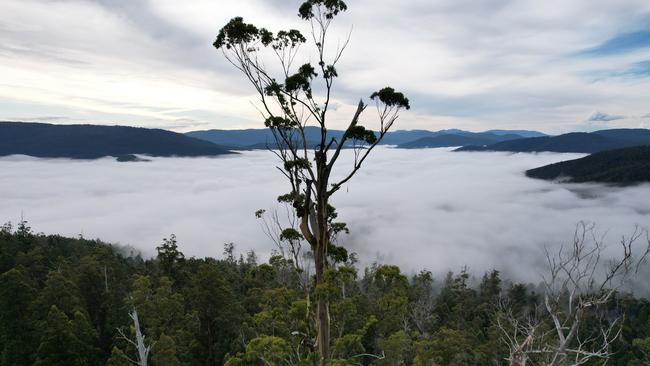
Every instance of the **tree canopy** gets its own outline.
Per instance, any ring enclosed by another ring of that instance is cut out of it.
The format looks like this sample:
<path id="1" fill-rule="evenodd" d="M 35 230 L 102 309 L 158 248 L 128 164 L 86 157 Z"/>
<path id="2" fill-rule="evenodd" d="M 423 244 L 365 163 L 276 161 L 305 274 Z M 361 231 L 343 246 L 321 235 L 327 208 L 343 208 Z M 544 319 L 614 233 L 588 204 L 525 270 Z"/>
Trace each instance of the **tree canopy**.
<path id="1" fill-rule="evenodd" d="M 544 316 L 544 286 L 507 281 L 496 270 L 476 277 L 466 270 L 440 277 L 424 271 L 411 276 L 395 266 L 377 264 L 360 271 L 353 263 L 347 263 L 328 270 L 325 282 L 319 288 L 309 287 L 307 297 L 296 269 L 275 257 L 264 263 L 257 262 L 254 255 L 240 255 L 229 245 L 223 258 L 188 258 L 177 264 L 177 281 L 167 276 L 164 255 L 148 259 L 133 256 L 122 248 L 94 240 L 33 234 L 24 222 L 17 230 L 6 225 L 0 234 L 0 365 L 126 365 L 137 358 L 134 349 L 118 336 L 117 328 L 133 333 L 129 310 L 137 307 L 143 334 L 152 342 L 150 365 L 313 365 L 318 363 L 314 315 L 316 309 L 310 301 L 318 291 L 330 301 L 332 331 L 331 365 L 507 365 L 510 354 L 506 337 L 500 330 L 505 320 L 523 322 L 538 314 L 540 335 L 552 328 L 552 321 Z M 609 365 L 645 365 L 649 361 L 650 301 L 614 292 L 603 308 L 585 311 L 581 332 L 586 335 L 617 319 L 621 321 L 621 335 L 610 346 Z M 534 353 L 528 364 L 536 364 Z"/>

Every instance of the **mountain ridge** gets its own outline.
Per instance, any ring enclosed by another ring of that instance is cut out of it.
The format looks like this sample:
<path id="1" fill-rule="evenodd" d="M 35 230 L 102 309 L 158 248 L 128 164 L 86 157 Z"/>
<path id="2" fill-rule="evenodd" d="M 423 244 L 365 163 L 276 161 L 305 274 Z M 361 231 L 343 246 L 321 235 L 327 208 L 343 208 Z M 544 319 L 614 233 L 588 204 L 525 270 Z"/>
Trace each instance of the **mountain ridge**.
<path id="1" fill-rule="evenodd" d="M 600 152 L 578 159 L 570 160 L 544 166 L 526 171 L 526 175 L 531 178 L 550 180 L 556 180 L 574 183 L 594 182 L 627 185 L 645 182 L 650 182 L 650 146 L 637 146 Z"/>
<path id="2" fill-rule="evenodd" d="M 187 132 L 186 135 L 237 149 L 257 149 L 275 145 L 274 139 L 270 130 L 263 128 L 258 129 L 244 129 L 234 130 L 212 129 Z M 516 135 L 515 133 L 507 134 L 508 130 L 495 130 L 483 132 L 473 132 L 455 129 L 433 131 L 418 129 L 412 130 L 401 130 L 391 131 L 386 134 L 381 142 L 382 145 L 395 145 L 399 148 L 413 148 L 417 146 L 400 146 L 425 138 L 440 138 L 440 136 L 448 136 L 456 139 L 460 136 L 481 136 L 486 137 L 491 135 L 491 139 L 477 140 L 465 139 L 469 141 L 500 141 L 507 140 L 509 135 Z M 320 141 L 320 128 L 312 126 L 305 127 L 305 136 L 308 141 Z M 340 138 L 343 134 L 344 130 L 328 130 L 328 138 Z M 538 131 L 516 130 L 526 136 L 535 135 L 547 136 Z M 438 143 L 436 147 L 462 146 L 460 144 Z M 526 137 L 517 134 L 516 138 Z"/>
<path id="3" fill-rule="evenodd" d="M 650 130 L 644 129 L 609 129 L 590 132 L 573 132 L 555 136 L 547 136 L 519 139 L 500 142 L 483 146 L 474 145 L 470 146 L 465 146 L 455 151 L 496 151 L 519 152 L 548 152 L 571 153 L 594 153 L 603 151 L 650 144 Z"/>
<path id="4" fill-rule="evenodd" d="M 44 158 L 94 159 L 109 156 L 120 156 L 132 154 L 139 154 L 153 156 L 178 156 L 183 157 L 214 156 L 233 153 L 227 149 L 209 142 L 197 139 L 181 134 L 161 129 L 151 129 L 139 127 L 121 126 L 109 126 L 85 124 L 73 125 L 64 125 L 30 122 L 22 122 L 0 121 L 0 156 L 15 155 L 25 155 Z"/>
<path id="5" fill-rule="evenodd" d="M 487 144 L 516 139 L 522 139 L 521 135 L 507 134 L 500 135 L 484 132 L 483 133 L 463 134 L 445 134 L 429 137 L 423 137 L 413 141 L 398 145 L 397 147 L 406 149 L 425 148 L 435 148 L 461 146 L 483 144 Z"/>

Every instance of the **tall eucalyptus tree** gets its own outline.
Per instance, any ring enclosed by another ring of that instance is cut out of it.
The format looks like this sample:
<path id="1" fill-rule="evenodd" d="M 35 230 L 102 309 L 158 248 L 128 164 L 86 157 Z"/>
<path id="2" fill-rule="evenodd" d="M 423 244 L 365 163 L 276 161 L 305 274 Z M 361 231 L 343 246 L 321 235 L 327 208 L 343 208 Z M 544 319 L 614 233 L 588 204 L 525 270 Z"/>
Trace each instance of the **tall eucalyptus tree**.
<path id="1" fill-rule="evenodd" d="M 410 108 L 409 101 L 403 94 L 387 86 L 371 94 L 370 99 L 376 103 L 379 123 L 377 133 L 360 124 L 360 118 L 368 105 L 360 100 L 345 132 L 337 137 L 328 134 L 328 112 L 332 111 L 334 81 L 339 77 L 337 66 L 349 41 L 349 37 L 332 52 L 330 48 L 329 36 L 330 26 L 337 15 L 347 10 L 347 5 L 342 0 L 307 0 L 299 7 L 298 16 L 309 24 L 311 31 L 310 41 L 299 31 L 294 29 L 275 32 L 245 22 L 241 17 L 232 18 L 219 32 L 213 45 L 242 73 L 253 86 L 259 98 L 259 110 L 275 139 L 273 150 L 281 162 L 278 168 L 287 180 L 290 190 L 277 199 L 292 205 L 299 220 L 298 229 L 285 229 L 284 237 L 299 237 L 309 243 L 314 257 L 315 277 L 317 340 L 321 366 L 328 364 L 330 353 L 330 330 L 329 301 L 319 291 L 326 279 L 326 273 L 333 253 L 346 254 L 345 250 L 334 245 L 331 240 L 338 232 L 346 230 L 345 224 L 335 222 L 336 212 L 329 203 L 332 196 L 359 171 L 364 161 L 395 123 L 401 110 Z M 349 148 L 355 156 L 349 170 L 337 179 L 332 178 L 332 172 L 344 148 Z M 311 43 L 316 55 L 316 64 L 296 62 L 302 45 Z M 314 126 L 320 130 L 318 141 L 307 141 L 306 132 L 307 126 Z M 265 54 L 274 57 L 279 65 L 275 74 L 264 61 Z"/>

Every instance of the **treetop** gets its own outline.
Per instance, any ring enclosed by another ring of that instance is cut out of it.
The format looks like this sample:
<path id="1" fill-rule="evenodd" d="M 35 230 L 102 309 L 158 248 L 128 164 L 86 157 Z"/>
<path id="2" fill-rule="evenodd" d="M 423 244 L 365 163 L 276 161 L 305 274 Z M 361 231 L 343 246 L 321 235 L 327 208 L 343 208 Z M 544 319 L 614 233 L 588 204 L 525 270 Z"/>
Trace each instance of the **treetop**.
<path id="1" fill-rule="evenodd" d="M 399 108 L 402 107 L 406 109 L 410 109 L 409 99 L 405 97 L 403 93 L 397 92 L 391 87 L 385 87 L 380 90 L 374 93 L 369 97 L 373 100 L 376 100 L 377 97 L 381 102 L 390 107 L 394 106 Z"/>
<path id="2" fill-rule="evenodd" d="M 344 1 L 340 0 L 308 0 L 301 5 L 299 9 L 299 16 L 303 19 L 308 20 L 312 19 L 315 15 L 313 11 L 314 7 L 322 6 L 326 12 L 320 14 L 325 16 L 326 19 L 332 19 L 342 11 L 347 11 L 347 6 Z"/>

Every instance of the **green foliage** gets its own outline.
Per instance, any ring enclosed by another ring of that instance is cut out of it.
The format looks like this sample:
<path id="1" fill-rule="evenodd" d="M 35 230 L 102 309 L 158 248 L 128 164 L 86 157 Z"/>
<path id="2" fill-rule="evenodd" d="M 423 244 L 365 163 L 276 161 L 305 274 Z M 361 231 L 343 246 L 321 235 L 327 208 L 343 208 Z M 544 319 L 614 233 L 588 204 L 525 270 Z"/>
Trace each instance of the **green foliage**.
<path id="1" fill-rule="evenodd" d="M 330 243 L 327 250 L 328 257 L 332 260 L 333 263 L 343 263 L 347 261 L 349 257 L 347 249 L 342 246 L 338 246 Z M 334 226 L 332 231 L 336 233 Z"/>
<path id="2" fill-rule="evenodd" d="M 236 298 L 231 287 L 226 283 L 223 272 L 213 263 L 207 263 L 206 265 L 200 266 L 190 281 L 193 285 L 188 291 L 187 297 L 190 305 L 196 314 L 200 326 L 198 331 L 199 335 L 198 340 L 201 359 L 207 359 L 209 363 L 220 362 L 229 350 L 229 343 L 238 336 L 238 330 L 242 319 L 243 311 L 241 304 Z"/>
<path id="3" fill-rule="evenodd" d="M 300 169 L 305 169 L 312 165 L 311 164 L 307 159 L 303 158 L 297 158 L 299 159 L 289 160 L 285 161 L 284 166 L 285 170 L 290 171 L 297 168 Z"/>
<path id="4" fill-rule="evenodd" d="M 415 342 L 415 356 L 413 360 L 413 366 L 439 366 L 434 359 L 434 355 L 432 351 L 431 342 L 432 341 L 426 340 Z"/>
<path id="5" fill-rule="evenodd" d="M 176 345 L 174 339 L 162 333 L 158 340 L 155 344 L 152 350 L 152 354 L 151 361 L 154 366 L 180 366 L 181 364 L 177 357 L 176 352 Z"/>
<path id="6" fill-rule="evenodd" d="M 69 319 L 64 312 L 58 309 L 56 305 L 52 305 L 46 317 L 41 326 L 42 330 L 40 343 L 37 350 L 35 365 L 61 366 L 70 365 L 81 365 L 96 364 L 98 354 L 98 350 L 94 347 L 96 335 L 85 317 L 80 312 L 76 312 L 73 320 Z"/>
<path id="7" fill-rule="evenodd" d="M 131 366 L 132 364 L 124 353 L 119 348 L 115 347 L 113 347 L 109 358 L 106 363 L 106 366 Z"/>
<path id="8" fill-rule="evenodd" d="M 41 292 L 39 300 L 44 311 L 52 306 L 56 306 L 58 311 L 61 311 L 71 317 L 76 311 L 82 309 L 82 304 L 79 291 L 74 282 L 62 273 L 57 271 L 52 271 L 48 274 L 45 286 Z"/>
<path id="9" fill-rule="evenodd" d="M 382 103 L 390 107 L 396 107 L 401 108 L 410 109 L 409 99 L 405 97 L 403 93 L 397 92 L 391 87 L 385 87 L 380 90 L 375 92 L 371 94 L 370 98 L 374 100 L 378 99 Z"/>
<path id="10" fill-rule="evenodd" d="M 317 7 L 322 8 L 316 14 L 321 14 L 327 19 L 332 19 L 341 12 L 347 10 L 347 5 L 341 0 L 308 0 L 301 5 L 299 9 L 299 16 L 305 20 L 309 20 L 315 17 L 314 8 Z"/>
<path id="11" fill-rule="evenodd" d="M 638 146 L 619 149 L 610 148 L 605 151 L 598 152 L 579 159 L 565 161 L 525 171 L 528 177 L 551 180 L 560 179 L 573 183 L 596 182 L 621 185 L 621 186 L 632 185 L 650 181 L 650 146 Z M 577 144 L 571 144 L 565 150 L 575 148 Z M 625 142 L 632 145 L 641 144 L 634 142 Z"/>
<path id="12" fill-rule="evenodd" d="M 379 365 L 409 365 L 413 357 L 412 354 L 412 339 L 403 329 L 392 334 L 387 338 L 383 338 L 378 341 L 378 346 L 386 357 L 376 362 Z"/>
<path id="13" fill-rule="evenodd" d="M 303 238 L 302 234 L 301 234 L 295 229 L 291 228 L 287 228 L 282 231 L 280 235 L 280 239 L 284 241 L 293 241 L 302 240 Z"/>
<path id="14" fill-rule="evenodd" d="M 637 365 L 646 365 L 650 364 L 650 337 L 642 339 L 635 339 L 633 342 L 633 346 L 639 350 L 641 355 L 638 361 Z"/>
<path id="15" fill-rule="evenodd" d="M 292 364 L 288 361 L 292 359 L 292 352 L 287 342 L 283 339 L 279 337 L 269 336 L 262 336 L 251 340 L 248 344 L 244 353 L 232 359 L 228 360 L 225 364 L 227 366 L 262 365 L 273 365 Z"/>
<path id="16" fill-rule="evenodd" d="M 338 77 L 338 73 L 334 65 L 329 65 L 325 67 L 324 71 L 324 75 L 323 75 L 325 79 L 334 79 L 332 78 Z"/>
<path id="17" fill-rule="evenodd" d="M 158 261 L 163 274 L 172 278 L 177 278 L 177 273 L 185 258 L 183 253 L 179 251 L 176 236 L 173 234 L 168 238 L 163 239 L 163 245 L 156 247 Z"/>
<path id="18" fill-rule="evenodd" d="M 279 31 L 274 41 L 273 48 L 277 50 L 296 47 L 298 45 L 306 42 L 306 38 L 297 30 L 293 29 L 288 31 Z"/>
<path id="19" fill-rule="evenodd" d="M 297 73 L 286 78 L 285 83 L 285 90 L 289 93 L 295 93 L 299 91 L 303 91 L 310 99 L 312 95 L 311 86 L 311 80 L 317 76 L 314 67 L 310 64 L 303 64 L 299 69 Z"/>
<path id="20" fill-rule="evenodd" d="M 258 28 L 251 24 L 245 23 L 243 17 L 235 17 L 230 20 L 219 32 L 213 44 L 214 47 L 218 49 L 224 48 L 228 50 L 239 47 L 248 52 L 253 52 L 257 50 L 257 42 L 263 46 L 270 46 L 277 51 L 289 48 L 294 48 L 301 44 L 306 42 L 306 38 L 297 30 L 293 29 L 286 31 L 279 31 L 276 35 L 264 28 Z"/>
<path id="21" fill-rule="evenodd" d="M 432 361 L 440 365 L 463 365 L 476 364 L 476 359 L 473 353 L 471 335 L 461 331 L 442 327 L 433 336 L 431 340 L 420 341 L 416 343 L 416 350 L 415 365 L 424 365 Z"/>
<path id="22" fill-rule="evenodd" d="M 265 126 L 274 129 L 288 129 L 292 128 L 296 126 L 296 122 L 286 118 L 279 117 L 275 116 L 277 117 L 270 117 L 265 120 Z"/>
<path id="23" fill-rule="evenodd" d="M 23 269 L 19 268 L 14 268 L 0 275 L 0 365 L 27 365 L 31 364 L 33 356 L 29 347 L 33 342 L 34 334 L 33 325 L 29 309 L 30 305 L 34 299 L 35 292 L 30 283 Z"/>
<path id="24" fill-rule="evenodd" d="M 367 130 L 364 126 L 358 125 L 349 127 L 345 135 L 354 140 L 359 140 L 369 144 L 373 144 L 378 140 L 374 132 L 370 130 Z"/>
<path id="25" fill-rule="evenodd" d="M 362 343 L 362 337 L 358 334 L 347 334 L 335 340 L 332 348 L 333 358 L 342 360 L 346 360 L 351 361 L 357 355 L 365 353 L 365 350 Z"/>
<path id="26" fill-rule="evenodd" d="M 254 25 L 245 23 L 242 17 L 235 17 L 220 30 L 214 43 L 213 46 L 218 49 L 224 47 L 228 49 L 241 44 L 247 44 L 252 42 L 261 38 L 268 44 L 270 41 L 268 32 L 264 30 L 261 32 Z"/>
<path id="27" fill-rule="evenodd" d="M 427 271 L 409 277 L 396 266 L 376 265 L 359 274 L 350 261 L 337 263 L 326 271 L 324 282 L 315 288 L 312 280 L 305 286 L 298 280 L 301 275 L 283 256 L 274 256 L 266 263 L 258 263 L 254 253 L 237 258 L 230 244 L 223 260 L 187 258 L 176 269 L 183 282 L 177 283 L 160 269 L 160 258 L 146 260 L 122 255 L 122 249 L 96 241 L 21 233 L 6 225 L 0 233 L 0 254 L 3 258 L 0 276 L 0 365 L 100 365 L 125 366 L 136 356 L 133 349 L 117 336 L 116 328 L 130 324 L 127 311 L 134 305 L 138 310 L 142 331 L 153 342 L 150 365 L 313 365 L 317 363 L 314 297 L 320 295 L 329 299 L 332 330 L 331 365 L 412 365 L 421 366 L 505 364 L 508 352 L 496 327 L 499 310 L 494 303 L 505 300 L 516 315 L 525 318 L 542 304 L 532 285 L 514 284 L 504 285 L 497 271 L 488 272 L 474 283 L 466 270 L 439 280 Z M 612 344 L 612 365 L 645 365 L 650 353 L 650 301 L 617 294 L 604 312 L 612 317 L 625 314 L 621 339 Z M 583 326 L 590 328 L 605 320 L 597 314 L 588 314 Z"/>

